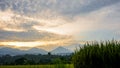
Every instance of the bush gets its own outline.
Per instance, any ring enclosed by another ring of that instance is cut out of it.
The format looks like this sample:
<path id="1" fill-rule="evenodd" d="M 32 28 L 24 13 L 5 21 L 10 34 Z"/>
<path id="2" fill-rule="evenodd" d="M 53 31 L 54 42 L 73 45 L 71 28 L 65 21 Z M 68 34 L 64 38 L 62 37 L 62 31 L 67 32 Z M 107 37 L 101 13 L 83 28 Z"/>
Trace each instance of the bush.
<path id="1" fill-rule="evenodd" d="M 77 68 L 120 68 L 120 43 L 119 41 L 111 40 L 113 41 L 108 41 L 97 43 L 99 42 L 89 43 L 85 44 L 84 47 L 80 48 L 81 49 L 76 49 L 76 50 L 72 59 L 74 64 L 74 67 Z"/>

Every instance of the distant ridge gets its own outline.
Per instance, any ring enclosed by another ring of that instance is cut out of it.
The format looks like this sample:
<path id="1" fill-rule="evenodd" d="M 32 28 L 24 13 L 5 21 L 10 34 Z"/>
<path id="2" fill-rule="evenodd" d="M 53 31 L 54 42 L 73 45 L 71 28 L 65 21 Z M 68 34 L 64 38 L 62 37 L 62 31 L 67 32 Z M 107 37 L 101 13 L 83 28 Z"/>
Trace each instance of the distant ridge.
<path id="1" fill-rule="evenodd" d="M 34 54 L 34 55 L 41 54 L 41 55 L 45 55 L 49 53 L 45 50 L 44 49 L 39 49 L 39 48 L 32 48 L 28 50 L 19 50 L 19 49 L 10 48 L 10 47 L 2 47 L 0 48 L 0 55 L 6 55 L 9 54 L 9 55 L 15 56 L 16 55 Z M 56 48 L 54 50 L 50 51 L 52 55 L 53 54 L 53 55 L 68 55 L 72 53 L 75 51 L 71 50 L 72 48 L 75 48 L 75 45 L 72 45 L 72 46 L 67 46 L 66 47 L 64 46 L 64 47 L 60 46 Z M 70 48 L 71 48 L 71 49 Z"/>
<path id="2" fill-rule="evenodd" d="M 74 52 L 72 52 L 72 51 L 68 49 L 61 46 L 59 47 L 58 47 L 50 52 L 52 53 L 50 54 L 57 55 L 68 55 Z"/>
<path id="3" fill-rule="evenodd" d="M 80 49 L 78 48 L 85 46 L 82 44 L 74 44 L 66 46 L 63 47 L 69 49 L 74 52 L 76 49 Z"/>
<path id="4" fill-rule="evenodd" d="M 40 54 L 45 55 L 43 54 L 48 54 L 48 52 L 42 49 L 34 48 L 32 48 L 28 50 L 21 50 L 7 47 L 3 47 L 1 48 L 0 49 L 0 55 L 7 55 L 8 54 L 12 56 L 18 55 L 31 54 L 36 54 L 34 55 Z"/>
<path id="5" fill-rule="evenodd" d="M 48 52 L 42 49 L 36 48 L 32 48 L 28 50 L 25 52 L 28 54 L 48 54 Z"/>

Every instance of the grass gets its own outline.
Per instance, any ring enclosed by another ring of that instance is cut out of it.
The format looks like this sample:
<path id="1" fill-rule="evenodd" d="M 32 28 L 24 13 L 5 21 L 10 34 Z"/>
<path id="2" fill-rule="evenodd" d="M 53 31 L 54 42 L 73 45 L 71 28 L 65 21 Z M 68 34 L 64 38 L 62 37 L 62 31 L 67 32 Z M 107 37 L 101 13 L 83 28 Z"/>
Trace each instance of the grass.
<path id="1" fill-rule="evenodd" d="M 57 64 L 55 65 L 10 65 L 0 66 L 0 68 L 74 68 L 73 65 L 74 64 Z"/>
<path id="2" fill-rule="evenodd" d="M 86 46 L 79 48 L 81 49 L 76 49 L 75 53 L 73 57 L 73 61 L 74 65 L 75 68 L 120 68 L 120 41 L 113 40 L 111 41 L 106 41 L 98 42 L 88 43 L 84 45 Z"/>

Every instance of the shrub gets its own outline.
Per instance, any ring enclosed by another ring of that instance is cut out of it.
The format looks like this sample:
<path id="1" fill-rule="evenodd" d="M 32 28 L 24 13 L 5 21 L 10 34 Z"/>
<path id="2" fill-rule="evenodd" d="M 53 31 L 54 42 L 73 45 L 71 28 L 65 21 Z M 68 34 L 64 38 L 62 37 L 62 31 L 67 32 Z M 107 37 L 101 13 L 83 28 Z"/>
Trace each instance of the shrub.
<path id="1" fill-rule="evenodd" d="M 84 45 L 85 46 L 79 49 L 76 49 L 76 50 L 72 59 L 74 64 L 74 67 L 77 68 L 120 68 L 120 43 L 119 41 L 111 40 L 113 41 L 108 41 L 100 42 L 100 43 L 98 42 L 88 43 Z"/>

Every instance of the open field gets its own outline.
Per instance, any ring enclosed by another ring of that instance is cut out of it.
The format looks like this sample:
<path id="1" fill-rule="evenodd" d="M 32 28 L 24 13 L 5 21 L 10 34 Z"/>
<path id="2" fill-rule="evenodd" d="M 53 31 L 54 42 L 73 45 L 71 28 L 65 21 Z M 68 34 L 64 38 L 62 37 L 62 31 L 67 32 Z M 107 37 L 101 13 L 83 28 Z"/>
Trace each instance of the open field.
<path id="1" fill-rule="evenodd" d="M 65 65 L 61 64 L 63 65 L 60 64 L 58 65 L 10 65 L 0 66 L 0 68 L 74 68 L 72 64 L 67 64 Z"/>

